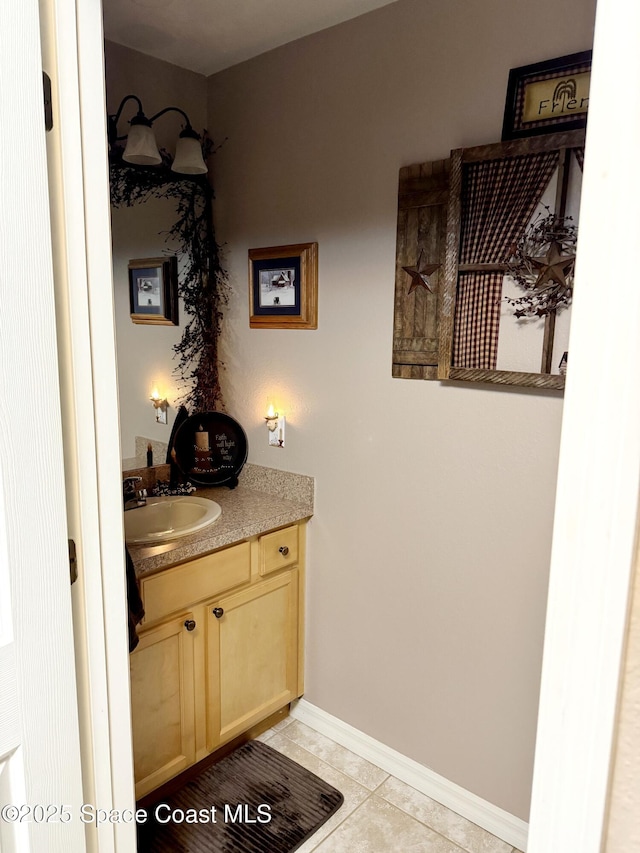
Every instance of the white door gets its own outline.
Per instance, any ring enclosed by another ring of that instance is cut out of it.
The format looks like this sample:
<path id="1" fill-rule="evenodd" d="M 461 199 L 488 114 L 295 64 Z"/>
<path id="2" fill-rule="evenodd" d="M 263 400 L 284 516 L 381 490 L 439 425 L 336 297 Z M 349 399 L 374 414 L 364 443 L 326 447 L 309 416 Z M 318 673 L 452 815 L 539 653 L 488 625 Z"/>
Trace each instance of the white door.
<path id="1" fill-rule="evenodd" d="M 0 372 L 0 758 L 0 846 L 2 853 L 78 853 L 85 850 L 85 827 L 78 817 L 82 794 L 65 497 L 46 162 L 38 8 L 37 0 L 4 0 L 0 5 L 0 105 L 4 139 L 0 149 Z"/>

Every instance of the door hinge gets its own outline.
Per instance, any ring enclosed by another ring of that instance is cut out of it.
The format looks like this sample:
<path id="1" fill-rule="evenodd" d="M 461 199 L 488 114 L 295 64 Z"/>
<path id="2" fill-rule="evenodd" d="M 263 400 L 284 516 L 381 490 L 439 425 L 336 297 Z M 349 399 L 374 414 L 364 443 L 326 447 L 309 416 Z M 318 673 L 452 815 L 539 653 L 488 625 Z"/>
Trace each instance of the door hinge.
<path id="1" fill-rule="evenodd" d="M 53 127 L 52 95 L 51 80 L 47 73 L 43 71 L 43 83 L 44 103 L 45 131 L 51 131 Z"/>
<path id="2" fill-rule="evenodd" d="M 70 581 L 72 585 L 78 579 L 78 566 L 75 540 L 68 539 L 70 574 Z"/>

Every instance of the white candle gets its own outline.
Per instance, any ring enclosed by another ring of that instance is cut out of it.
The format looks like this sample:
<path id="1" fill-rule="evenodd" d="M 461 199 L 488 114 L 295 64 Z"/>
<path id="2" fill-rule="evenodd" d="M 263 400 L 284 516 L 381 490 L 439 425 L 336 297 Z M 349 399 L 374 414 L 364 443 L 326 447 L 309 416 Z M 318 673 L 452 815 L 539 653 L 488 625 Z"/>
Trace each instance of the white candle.
<path id="1" fill-rule="evenodd" d="M 196 449 L 200 450 L 209 451 L 209 433 L 205 431 L 200 431 L 195 433 L 195 441 Z"/>

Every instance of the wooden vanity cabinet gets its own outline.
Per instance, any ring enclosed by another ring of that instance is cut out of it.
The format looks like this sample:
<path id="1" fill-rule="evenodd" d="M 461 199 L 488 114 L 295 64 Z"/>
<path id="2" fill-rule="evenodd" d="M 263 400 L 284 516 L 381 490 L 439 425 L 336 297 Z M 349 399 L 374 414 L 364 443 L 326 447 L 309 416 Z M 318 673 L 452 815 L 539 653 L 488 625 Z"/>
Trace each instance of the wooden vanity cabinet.
<path id="1" fill-rule="evenodd" d="M 143 578 L 140 585 L 146 613 L 137 649 L 131 654 L 131 697 L 136 798 L 143 796 L 292 701 L 303 693 L 303 611 L 305 522 L 277 530 Z"/>

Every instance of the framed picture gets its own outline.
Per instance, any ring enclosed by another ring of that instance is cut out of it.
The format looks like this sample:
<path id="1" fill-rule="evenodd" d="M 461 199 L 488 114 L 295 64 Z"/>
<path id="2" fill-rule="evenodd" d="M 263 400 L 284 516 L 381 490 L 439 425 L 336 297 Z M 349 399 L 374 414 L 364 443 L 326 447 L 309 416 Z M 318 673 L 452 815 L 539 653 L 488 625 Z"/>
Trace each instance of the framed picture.
<path id="1" fill-rule="evenodd" d="M 249 295 L 251 328 L 317 329 L 317 285 L 318 243 L 306 243 L 284 246 L 254 249 L 249 250 Z"/>
<path id="2" fill-rule="evenodd" d="M 587 119 L 592 51 L 586 51 L 555 59 L 513 69 L 509 73 L 502 137 L 502 141 L 559 131 L 566 131 L 585 128 Z"/>
<path id="3" fill-rule="evenodd" d="M 178 325 L 178 289 L 177 260 L 176 255 L 157 258 L 138 259 L 129 261 L 130 311 L 132 322 L 137 324 Z"/>

